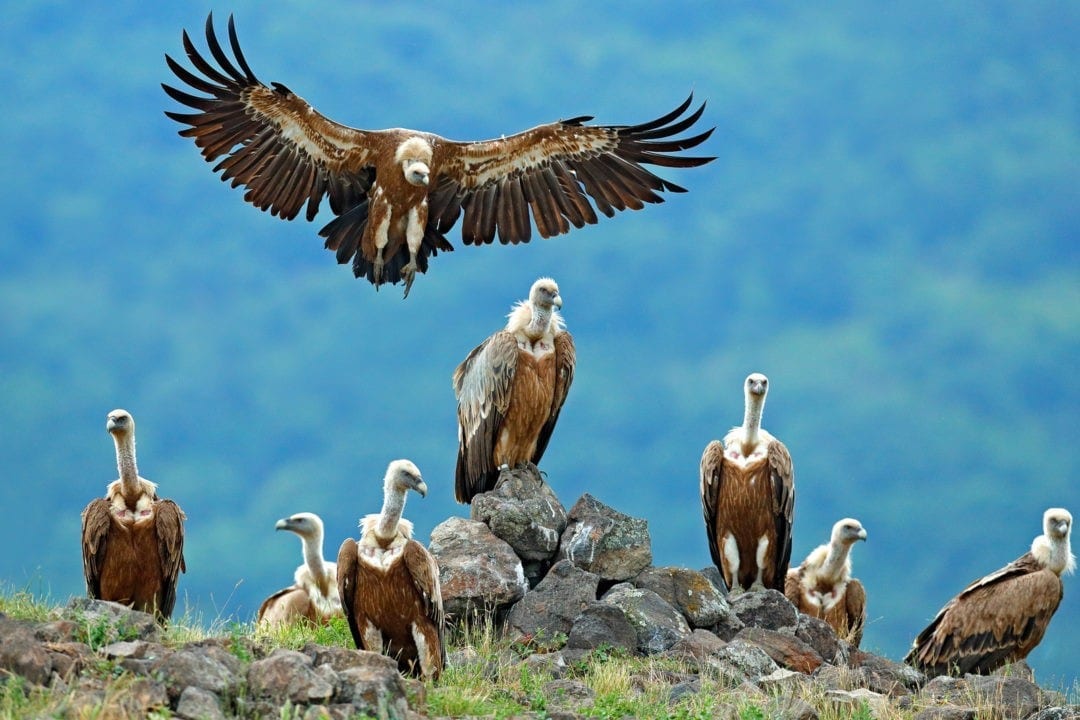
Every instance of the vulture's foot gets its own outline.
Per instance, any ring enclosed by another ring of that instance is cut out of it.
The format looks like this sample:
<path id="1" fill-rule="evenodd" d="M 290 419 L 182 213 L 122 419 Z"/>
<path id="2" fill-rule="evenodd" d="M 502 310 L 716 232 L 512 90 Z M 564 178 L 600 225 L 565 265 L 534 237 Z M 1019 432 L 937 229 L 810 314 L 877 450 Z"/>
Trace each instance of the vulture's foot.
<path id="1" fill-rule="evenodd" d="M 414 259 L 411 258 L 409 262 L 401 269 L 401 273 L 405 280 L 404 298 L 407 298 L 415 277 L 417 270 L 417 266 Z"/>
<path id="2" fill-rule="evenodd" d="M 377 291 L 383 281 L 382 279 L 384 264 L 383 249 L 378 247 L 375 259 L 373 263 L 373 271 L 374 283 Z"/>

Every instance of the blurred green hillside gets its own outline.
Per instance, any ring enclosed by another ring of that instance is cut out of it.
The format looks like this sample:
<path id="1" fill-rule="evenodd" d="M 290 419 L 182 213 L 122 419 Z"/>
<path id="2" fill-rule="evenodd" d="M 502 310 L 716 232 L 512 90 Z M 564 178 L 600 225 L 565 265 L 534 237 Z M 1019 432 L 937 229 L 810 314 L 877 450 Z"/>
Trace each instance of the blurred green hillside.
<path id="1" fill-rule="evenodd" d="M 182 27 L 200 44 L 207 7 L 4 2 L 0 38 L 4 191 L 0 196 L 0 392 L 5 419 L 0 439 L 0 579 L 56 598 L 83 592 L 78 542 L 79 512 L 116 474 L 104 415 L 123 406 L 137 418 L 140 470 L 188 511 L 188 574 L 181 580 L 181 599 L 208 617 L 250 617 L 266 594 L 290 582 L 300 543 L 273 531 L 275 519 L 305 509 L 326 519 L 329 557 L 365 513 L 378 511 L 385 464 L 404 455 L 416 461 L 433 492 L 405 508 L 422 540 L 443 518 L 468 512 L 452 500 L 456 429 L 450 373 L 542 274 L 557 278 L 579 354 L 576 380 L 542 466 L 567 507 L 586 491 L 650 524 L 656 564 L 708 565 L 697 487 L 700 451 L 742 418 L 742 379 L 753 370 L 771 376 L 764 426 L 787 443 L 796 465 L 795 560 L 803 558 L 843 515 L 860 518 L 870 535 L 854 552 L 855 571 L 868 588 L 871 620 L 864 644 L 898 660 L 918 630 L 965 584 L 1026 551 L 1048 506 L 1064 506 L 1080 517 L 1080 373 L 1080 4 L 1048 1 L 962 3 L 589 3 L 425 5 L 240 1 L 214 10 L 220 24 L 233 11 L 246 57 L 263 82 L 282 81 L 336 121 L 367 128 L 408 126 L 463 140 L 495 137 L 562 117 L 593 113 L 603 123 L 634 123 L 660 116 L 693 91 L 717 130 L 704 149 L 718 160 L 701 169 L 665 173 L 690 192 L 565 236 L 516 247 L 465 247 L 437 257 L 403 302 L 400 287 L 376 292 L 323 250 L 316 223 L 285 223 L 257 211 L 219 180 L 162 110 L 179 109 L 159 88 L 172 79 L 162 55 L 182 58 Z M 1066 597 L 1032 663 L 1042 684 L 1073 684 L 1080 666 L 1080 584 L 1066 577 Z"/>

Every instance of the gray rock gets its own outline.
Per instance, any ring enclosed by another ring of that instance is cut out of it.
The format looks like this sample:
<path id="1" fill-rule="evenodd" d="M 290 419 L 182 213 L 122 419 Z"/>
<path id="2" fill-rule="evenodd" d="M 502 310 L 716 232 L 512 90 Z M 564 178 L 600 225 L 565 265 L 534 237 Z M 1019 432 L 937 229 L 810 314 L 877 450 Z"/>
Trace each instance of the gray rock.
<path id="1" fill-rule="evenodd" d="M 1080 705 L 1074 705 L 1070 706 L 1066 706 L 1047 708 L 1039 712 L 1033 716 L 1028 720 L 1080 720 Z"/>
<path id="2" fill-rule="evenodd" d="M 471 519 L 485 523 L 495 535 L 508 543 L 523 561 L 546 561 L 553 558 L 558 548 L 560 537 L 567 524 L 566 512 L 560 501 L 533 464 L 527 468 L 503 470 L 493 491 L 476 495 L 471 504 Z"/>
<path id="3" fill-rule="evenodd" d="M 889 707 L 887 697 L 864 688 L 858 688 L 852 691 L 834 690 L 826 691 L 825 698 L 835 709 L 840 717 L 848 717 L 864 706 L 868 708 L 873 718 L 885 717 Z"/>
<path id="4" fill-rule="evenodd" d="M 585 609 L 575 620 L 568 637 L 566 647 L 568 651 L 589 651 L 604 646 L 624 649 L 631 652 L 636 651 L 637 641 L 637 631 L 621 608 L 607 603 L 595 602 Z"/>
<path id="5" fill-rule="evenodd" d="M 49 657 L 52 668 L 53 682 L 56 678 L 63 679 L 70 679 L 76 676 L 86 667 L 96 660 L 95 655 L 86 644 L 77 642 L 67 642 L 55 643 L 49 642 L 44 647 Z"/>
<path id="6" fill-rule="evenodd" d="M 729 594 L 727 586 L 723 579 L 722 575 L 719 570 L 715 565 L 710 565 L 698 571 L 707 578 L 712 585 L 726 598 Z"/>
<path id="7" fill-rule="evenodd" d="M 905 695 L 927 682 L 924 674 L 908 665 L 895 662 L 879 655 L 858 651 L 854 651 L 850 659 L 850 665 L 858 671 L 863 687 L 896 698 Z"/>
<path id="8" fill-rule="evenodd" d="M 190 720 L 224 720 L 225 716 L 221 708 L 218 696 L 211 692 L 195 687 L 187 687 L 182 692 L 176 707 L 177 716 Z"/>
<path id="9" fill-rule="evenodd" d="M 637 587 L 651 590 L 683 614 L 691 628 L 713 628 L 726 615 L 731 613 L 731 609 L 724 597 L 715 586 L 706 576 L 699 572 L 683 568 L 669 567 L 649 567 L 642 571 L 633 581 Z"/>
<path id="10" fill-rule="evenodd" d="M 966 675 L 962 678 L 939 676 L 928 682 L 919 694 L 920 700 L 930 699 L 963 705 L 973 703 L 976 707 L 992 704 L 1003 719 L 1010 720 L 1025 718 L 1043 709 L 1062 704 L 1063 699 L 1060 694 L 1044 691 L 1032 682 L 1018 677 Z"/>
<path id="11" fill-rule="evenodd" d="M 775 661 L 757 645 L 742 639 L 734 639 L 712 655 L 713 657 L 731 666 L 756 684 L 762 678 L 770 675 L 780 668 Z"/>
<path id="12" fill-rule="evenodd" d="M 23 677 L 31 683 L 38 685 L 47 684 L 53 671 L 52 660 L 35 635 L 29 624 L 0 616 L 0 670 L 5 670 Z"/>
<path id="13" fill-rule="evenodd" d="M 76 638 L 86 642 L 94 649 L 119 640 L 143 640 L 158 641 L 160 633 L 159 626 L 152 615 L 132 609 L 119 603 L 78 597 L 71 599 L 66 607 L 59 610 L 60 619 L 71 620 L 83 628 L 87 636 Z"/>
<path id="14" fill-rule="evenodd" d="M 792 603 L 779 591 L 768 589 L 760 591 L 746 591 L 727 598 L 734 613 L 744 625 L 771 630 L 795 629 L 798 624 L 798 612 Z"/>
<path id="15" fill-rule="evenodd" d="M 694 629 L 690 635 L 677 641 L 673 646 L 666 651 L 665 656 L 676 658 L 690 663 L 699 665 L 711 655 L 715 653 L 727 644 L 710 631 L 702 629 Z"/>
<path id="16" fill-rule="evenodd" d="M 359 664 L 347 668 L 339 673 L 339 692 L 335 697 L 335 702 L 350 703 L 354 708 L 354 713 L 370 715 L 381 720 L 406 717 L 408 712 L 408 703 L 405 684 L 397 668 L 397 661 L 377 653 L 367 652 L 361 655 Z"/>
<path id="17" fill-rule="evenodd" d="M 784 668 L 807 674 L 814 672 L 822 663 L 822 659 L 809 645 L 793 635 L 773 630 L 769 630 L 757 627 L 746 627 L 736 636 L 736 640 L 742 639 L 761 647 L 777 664 Z"/>
<path id="18" fill-rule="evenodd" d="M 778 720 L 818 720 L 819 716 L 813 706 L 803 700 L 789 695 L 782 694 L 771 699 L 766 709 L 766 716 Z"/>
<path id="19" fill-rule="evenodd" d="M 249 691 L 256 701 L 267 700 L 279 705 L 288 702 L 305 705 L 326 703 L 333 697 L 336 677 L 327 679 L 323 673 L 317 673 L 309 656 L 299 651 L 278 649 L 267 658 L 251 663 L 247 672 L 247 682 Z M 323 665 L 326 669 L 333 670 L 327 665 Z"/>
<path id="20" fill-rule="evenodd" d="M 825 662 L 832 663 L 836 662 L 840 649 L 839 641 L 835 632 L 831 626 L 823 620 L 815 617 L 799 613 L 797 617 L 797 623 L 794 635 L 811 647 Z"/>
<path id="21" fill-rule="evenodd" d="M 506 620 L 508 627 L 519 633 L 549 640 L 569 633 L 575 619 L 583 610 L 596 601 L 599 578 L 595 575 L 579 568 L 567 561 L 560 561 L 553 566 L 541 582 L 511 608 Z"/>
<path id="22" fill-rule="evenodd" d="M 948 705 L 928 707 L 920 711 L 914 716 L 914 720 L 976 720 L 977 716 L 977 712 L 975 708 L 969 707 L 963 707 L 949 704 Z"/>
<path id="23" fill-rule="evenodd" d="M 676 704 L 684 697 L 696 695 L 700 692 L 700 679 L 695 678 L 693 679 L 684 681 L 673 685 L 669 690 L 668 699 L 668 704 Z"/>
<path id="24" fill-rule="evenodd" d="M 461 620 L 471 613 L 493 613 L 499 615 L 524 596 L 528 588 L 521 561 L 509 544 L 494 535 L 486 525 L 480 522 L 451 517 L 433 529 L 429 549 L 438 561 L 444 608 L 452 620 Z"/>
<path id="25" fill-rule="evenodd" d="M 561 679 L 565 674 L 568 666 L 564 657 L 561 652 L 548 652 L 546 653 L 535 653 L 525 658 L 524 665 L 531 673 L 553 679 Z"/>
<path id="26" fill-rule="evenodd" d="M 176 701 L 187 687 L 193 687 L 208 691 L 223 697 L 230 697 L 236 694 L 241 682 L 239 661 L 216 645 L 206 645 L 194 644 L 163 656 L 154 661 L 149 668 L 150 672 L 163 679 L 170 698 Z"/>
<path id="27" fill-rule="evenodd" d="M 567 525 L 562 535 L 556 559 L 567 559 L 579 567 L 596 574 L 604 580 L 623 581 L 634 577 L 651 564 L 652 556 L 647 521 L 628 516 L 605 505 L 589 494 L 584 494 L 569 511 Z"/>
<path id="28" fill-rule="evenodd" d="M 583 683 L 575 680 L 559 679 L 544 684 L 541 691 L 549 709 L 575 712 L 586 709 L 591 705 L 596 692 Z"/>
<path id="29" fill-rule="evenodd" d="M 653 591 L 639 588 L 624 583 L 613 586 L 601 599 L 602 602 L 619 607 L 634 628 L 637 636 L 637 649 L 646 656 L 665 651 L 677 642 L 691 634 L 691 629 L 682 615 Z"/>

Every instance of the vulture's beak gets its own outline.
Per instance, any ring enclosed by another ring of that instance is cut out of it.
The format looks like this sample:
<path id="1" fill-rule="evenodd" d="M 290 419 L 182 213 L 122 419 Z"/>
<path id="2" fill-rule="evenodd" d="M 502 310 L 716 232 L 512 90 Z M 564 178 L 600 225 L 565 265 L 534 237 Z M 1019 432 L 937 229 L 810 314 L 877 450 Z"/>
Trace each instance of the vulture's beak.
<path id="1" fill-rule="evenodd" d="M 284 518 L 278 520 L 275 525 L 275 530 L 286 530 L 290 528 L 290 523 L 288 518 Z"/>
<path id="2" fill-rule="evenodd" d="M 561 309 L 563 304 L 562 300 L 560 295 L 556 295 L 553 299 L 553 305 L 557 308 Z"/>
<path id="3" fill-rule="evenodd" d="M 857 536 L 859 540 L 861 540 L 866 541 L 867 537 L 867 532 L 864 528 L 859 530 L 859 532 Z"/>
<path id="4" fill-rule="evenodd" d="M 426 483 L 421 479 L 415 487 L 416 492 L 422 496 L 420 497 L 426 497 L 428 490 Z"/>

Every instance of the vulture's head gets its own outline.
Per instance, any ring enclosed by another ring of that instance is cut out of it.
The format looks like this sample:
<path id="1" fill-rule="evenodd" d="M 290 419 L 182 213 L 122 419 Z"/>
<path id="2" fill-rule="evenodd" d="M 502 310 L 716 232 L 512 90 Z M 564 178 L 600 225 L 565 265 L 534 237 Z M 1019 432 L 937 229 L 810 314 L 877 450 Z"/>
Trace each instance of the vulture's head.
<path id="1" fill-rule="evenodd" d="M 1062 540 L 1069 538 L 1072 522 L 1072 516 L 1068 511 L 1062 508 L 1050 508 L 1044 512 L 1044 533 L 1053 540 Z"/>
<path id="2" fill-rule="evenodd" d="M 427 493 L 427 487 L 417 466 L 408 459 L 400 459 L 391 462 L 388 467 L 385 478 L 385 490 L 390 491 L 395 491 L 403 493 L 409 490 L 413 490 L 425 498 Z"/>
<path id="3" fill-rule="evenodd" d="M 316 514 L 308 512 L 301 512 L 279 520 L 275 524 L 275 530 L 286 530 L 294 533 L 302 537 L 311 538 L 317 538 L 322 536 L 323 530 L 323 524 L 320 518 Z"/>
<path id="4" fill-rule="evenodd" d="M 745 391 L 748 398 L 753 397 L 764 399 L 768 390 L 768 379 L 764 374 L 758 373 L 752 373 L 746 378 L 745 385 Z"/>
<path id="5" fill-rule="evenodd" d="M 406 181 L 415 186 L 425 186 L 429 185 L 430 165 L 432 158 L 432 148 L 429 142 L 418 136 L 413 136 L 401 143 L 395 151 L 395 161 L 401 165 Z"/>
<path id="6" fill-rule="evenodd" d="M 130 413 L 122 409 L 116 409 L 107 414 L 106 430 L 113 436 L 131 434 L 134 430 L 134 420 Z"/>
<path id="7" fill-rule="evenodd" d="M 866 541 L 867 537 L 867 532 L 858 520 L 851 518 L 845 518 L 834 524 L 831 536 L 833 543 L 845 544 L 849 546 L 860 540 Z"/>
<path id="8" fill-rule="evenodd" d="M 549 309 L 553 307 L 558 308 L 562 308 L 562 302 L 557 284 L 552 278 L 539 278 L 531 287 L 529 298 L 531 304 L 542 308 Z"/>

